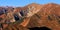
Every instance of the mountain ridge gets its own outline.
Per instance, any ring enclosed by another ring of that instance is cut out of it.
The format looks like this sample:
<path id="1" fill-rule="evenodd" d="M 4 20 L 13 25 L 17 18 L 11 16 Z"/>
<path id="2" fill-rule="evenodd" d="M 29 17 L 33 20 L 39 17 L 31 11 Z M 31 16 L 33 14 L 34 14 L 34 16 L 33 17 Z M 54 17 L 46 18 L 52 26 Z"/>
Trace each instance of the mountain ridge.
<path id="1" fill-rule="evenodd" d="M 11 29 L 19 29 L 19 30 L 22 29 L 23 30 L 23 29 L 25 30 L 29 28 L 32 28 L 32 27 L 42 27 L 42 26 L 45 26 L 51 28 L 52 30 L 57 30 L 58 29 L 59 30 L 60 29 L 60 25 L 59 22 L 60 20 L 59 19 L 60 19 L 60 5 L 59 4 L 55 4 L 55 3 L 48 3 L 48 4 L 37 4 L 37 3 L 32 3 L 25 6 L 24 7 L 10 7 L 8 6 L 8 7 L 0 7 L 0 11 L 1 13 L 0 13 L 0 19 L 1 21 L 0 22 L 1 24 L 4 24 L 5 22 L 6 26 L 5 25 L 3 25 L 3 28 L 5 30 L 6 28 L 8 28 L 8 30 L 11 30 Z M 16 20 L 21 20 L 22 17 L 23 21 L 19 23 L 19 22 L 17 23 L 17 21 Z M 16 22 L 14 25 L 13 22 Z M 15 18 L 17 18 L 15 21 Z M 12 23 L 12 24 L 9 24 L 9 23 Z M 16 16 L 18 16 L 16 17 Z M 3 18 L 1 19 L 1 18 Z M 21 26 L 23 26 L 21 27 Z M 17 17 L 18 17 L 18 18 Z M 6 22 L 5 21 L 6 21 Z M 12 28 L 11 28 L 12 27 Z"/>

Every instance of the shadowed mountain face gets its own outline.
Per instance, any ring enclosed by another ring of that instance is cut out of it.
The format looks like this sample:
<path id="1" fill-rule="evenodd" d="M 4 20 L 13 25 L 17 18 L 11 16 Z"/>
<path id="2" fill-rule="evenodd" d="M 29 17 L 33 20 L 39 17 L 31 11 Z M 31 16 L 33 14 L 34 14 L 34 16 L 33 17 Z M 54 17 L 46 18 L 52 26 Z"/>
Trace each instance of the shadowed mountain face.
<path id="1" fill-rule="evenodd" d="M 60 22 L 60 5 L 58 4 L 51 3 L 42 5 L 33 3 L 26 6 L 22 7 L 0 7 L 0 22 L 1 26 L 0 24 L 1 28 L 0 29 L 3 30 L 1 29 L 6 30 L 30 30 L 27 28 L 30 28 L 33 29 L 31 28 L 35 29 L 32 27 L 40 27 L 44 26 L 53 30 L 60 30 L 60 24 L 59 26 Z M 37 28 L 37 29 L 38 29 L 39 28 Z M 42 29 L 43 29 L 43 28 L 42 27 Z"/>

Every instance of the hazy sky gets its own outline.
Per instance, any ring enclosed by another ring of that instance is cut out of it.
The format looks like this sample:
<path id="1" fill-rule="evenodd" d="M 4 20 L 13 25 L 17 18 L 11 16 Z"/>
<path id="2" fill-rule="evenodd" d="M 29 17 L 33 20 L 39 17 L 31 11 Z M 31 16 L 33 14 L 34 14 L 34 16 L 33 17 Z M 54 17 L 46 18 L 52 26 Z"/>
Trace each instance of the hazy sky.
<path id="1" fill-rule="evenodd" d="M 0 6 L 24 6 L 31 3 L 35 3 L 42 4 L 51 3 L 55 3 L 60 4 L 60 0 L 0 0 Z"/>

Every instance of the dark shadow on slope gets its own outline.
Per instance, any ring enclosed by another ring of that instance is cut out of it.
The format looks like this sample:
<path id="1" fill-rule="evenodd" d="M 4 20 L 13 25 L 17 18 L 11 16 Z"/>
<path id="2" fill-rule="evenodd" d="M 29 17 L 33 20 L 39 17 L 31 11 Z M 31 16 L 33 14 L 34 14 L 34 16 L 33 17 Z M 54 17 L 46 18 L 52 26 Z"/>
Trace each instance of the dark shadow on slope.
<path id="1" fill-rule="evenodd" d="M 50 28 L 46 27 L 36 27 L 32 28 L 28 28 L 31 30 L 52 30 Z"/>

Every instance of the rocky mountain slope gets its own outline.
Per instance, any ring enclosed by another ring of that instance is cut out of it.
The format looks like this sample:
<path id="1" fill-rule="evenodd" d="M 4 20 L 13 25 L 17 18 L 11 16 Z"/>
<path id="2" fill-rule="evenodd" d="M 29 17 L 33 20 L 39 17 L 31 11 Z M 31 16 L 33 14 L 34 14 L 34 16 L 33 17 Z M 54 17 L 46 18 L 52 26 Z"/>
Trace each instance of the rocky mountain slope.
<path id="1" fill-rule="evenodd" d="M 27 6 L 21 7 L 0 7 L 0 26 L 1 28 L 0 29 L 3 30 L 30 30 L 27 28 L 38 27 L 46 27 L 51 29 L 52 30 L 60 30 L 60 5 L 59 4 L 51 3 L 45 4 L 43 5 L 42 3 L 42 5 L 34 3 L 28 5 Z"/>
<path id="2" fill-rule="evenodd" d="M 30 20 L 30 24 L 29 22 L 28 27 L 38 27 L 36 26 L 41 27 L 47 27 L 53 30 L 59 30 L 60 28 L 60 5 L 52 3 L 47 4 L 43 5 L 41 9 L 38 11 L 40 12 L 38 12 L 31 17 Z M 33 22 L 33 23 L 32 24 L 32 22 Z"/>

